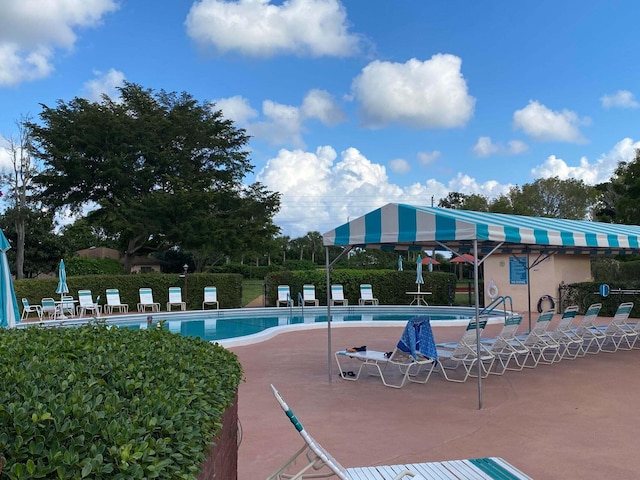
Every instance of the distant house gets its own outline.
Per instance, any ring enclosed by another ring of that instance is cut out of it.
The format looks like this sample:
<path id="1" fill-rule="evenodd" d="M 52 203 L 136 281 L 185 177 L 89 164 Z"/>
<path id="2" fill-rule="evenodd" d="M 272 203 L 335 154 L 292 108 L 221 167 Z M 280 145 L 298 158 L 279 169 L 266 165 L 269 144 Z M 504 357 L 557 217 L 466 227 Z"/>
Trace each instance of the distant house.
<path id="1" fill-rule="evenodd" d="M 154 258 L 139 256 L 133 257 L 131 273 L 144 273 L 161 272 L 162 261 Z M 113 259 L 124 263 L 118 250 L 105 247 L 92 247 L 82 250 L 76 251 L 76 255 L 83 257 L 100 259 L 107 258 Z"/>

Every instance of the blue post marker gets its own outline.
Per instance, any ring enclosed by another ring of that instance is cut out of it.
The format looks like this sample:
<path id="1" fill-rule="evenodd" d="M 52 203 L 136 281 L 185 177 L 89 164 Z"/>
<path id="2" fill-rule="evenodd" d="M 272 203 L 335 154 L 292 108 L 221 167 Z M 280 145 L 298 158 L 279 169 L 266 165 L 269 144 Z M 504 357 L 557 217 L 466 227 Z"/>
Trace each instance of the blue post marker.
<path id="1" fill-rule="evenodd" d="M 599 292 L 602 297 L 606 297 L 609 296 L 610 290 L 609 285 L 607 284 L 601 284 L 599 287 Z"/>

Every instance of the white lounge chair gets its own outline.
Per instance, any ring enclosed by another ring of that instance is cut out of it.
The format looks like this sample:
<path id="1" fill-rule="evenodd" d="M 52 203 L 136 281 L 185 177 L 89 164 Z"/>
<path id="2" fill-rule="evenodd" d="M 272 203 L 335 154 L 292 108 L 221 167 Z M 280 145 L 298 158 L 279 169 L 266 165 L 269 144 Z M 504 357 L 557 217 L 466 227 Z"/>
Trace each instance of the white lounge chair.
<path id="1" fill-rule="evenodd" d="M 152 289 L 150 288 L 144 287 L 139 289 L 139 303 L 137 304 L 137 308 L 138 312 L 145 312 L 149 308 L 151 312 L 160 312 L 160 303 L 154 302 Z"/>
<path id="2" fill-rule="evenodd" d="M 371 284 L 360 284 L 360 294 L 359 305 L 368 305 L 366 304 L 375 305 L 379 305 L 378 299 L 374 297 Z"/>
<path id="3" fill-rule="evenodd" d="M 182 301 L 181 288 L 179 287 L 169 287 L 167 307 L 167 311 L 171 311 L 174 306 L 178 306 L 182 311 L 186 311 L 186 302 Z"/>
<path id="4" fill-rule="evenodd" d="M 589 306 L 581 322 L 577 326 L 572 328 L 572 330 L 582 341 L 578 355 L 583 356 L 588 353 L 595 354 L 599 352 L 605 337 L 603 333 L 598 329 L 596 327 L 594 323 L 598 316 L 602 306 L 602 303 L 594 303 Z M 592 349 L 593 345 L 595 345 L 596 349 Z"/>
<path id="5" fill-rule="evenodd" d="M 23 310 L 21 316 L 21 321 L 29 318 L 30 313 L 35 313 L 39 320 L 41 320 L 43 314 L 41 305 L 30 305 L 27 298 L 22 298 Z"/>
<path id="6" fill-rule="evenodd" d="M 41 299 L 42 315 L 47 315 L 48 319 L 54 319 L 58 317 L 59 311 L 59 307 L 54 299 L 50 297 L 46 297 Z"/>
<path id="7" fill-rule="evenodd" d="M 277 290 L 277 299 L 276 306 L 279 307 L 283 304 L 286 306 L 293 306 L 294 304 L 292 297 L 291 299 L 290 289 L 289 285 L 278 285 Z"/>
<path id="8" fill-rule="evenodd" d="M 620 349 L 627 350 L 631 349 L 637 335 L 634 325 L 627 323 L 634 304 L 633 302 L 624 302 L 619 305 L 612 319 L 609 324 L 596 326 L 603 334 L 604 338 L 600 347 L 600 351 L 612 353 Z"/>
<path id="9" fill-rule="evenodd" d="M 548 309 L 541 312 L 536 322 L 530 332 L 516 336 L 529 350 L 528 357 L 524 359 L 524 366 L 528 368 L 535 368 L 539 363 L 547 364 L 555 362 L 559 357 L 561 345 L 555 340 L 549 336 L 547 331 L 555 313 L 555 309 Z M 552 354 L 551 358 L 547 358 L 548 353 Z M 533 363 L 527 363 L 529 358 Z"/>
<path id="10" fill-rule="evenodd" d="M 430 324 L 429 316 L 418 316 L 410 319 L 407 323 L 401 337 L 393 351 L 387 353 L 379 351 L 351 349 L 337 351 L 334 355 L 341 377 L 346 380 L 357 381 L 363 372 L 380 378 L 385 386 L 400 388 L 404 386 L 407 381 L 417 383 L 426 383 L 430 377 L 437 360 L 437 353 Z M 358 368 L 354 371 L 347 368 L 344 362 L 346 358 L 359 361 Z M 387 366 L 399 367 L 397 371 L 394 367 L 387 373 Z M 394 373 L 396 378 L 395 382 L 390 378 Z"/>
<path id="11" fill-rule="evenodd" d="M 98 303 L 93 301 L 92 293 L 91 290 L 78 290 L 78 302 L 77 313 L 79 317 L 83 317 L 85 313 L 91 313 L 98 316 L 101 312 L 101 307 Z"/>
<path id="12" fill-rule="evenodd" d="M 399 480 L 456 479 L 478 480 L 497 479 L 531 480 L 531 478 L 501 458 L 496 457 L 438 462 L 403 464 L 395 465 L 345 468 L 310 435 L 273 385 L 271 385 L 272 391 L 281 408 L 304 440 L 303 446 L 296 452 L 275 472 L 266 479 L 269 480 L 301 479 L 320 478 L 337 478 L 341 480 Z"/>
<path id="13" fill-rule="evenodd" d="M 495 358 L 485 344 L 480 343 L 480 355 L 477 354 L 477 335 L 481 335 L 486 326 L 487 320 L 478 320 L 471 318 L 461 339 L 456 343 L 440 343 L 436 345 L 438 358 L 438 370 L 447 381 L 458 382 L 464 382 L 476 373 L 472 371 L 478 364 L 479 359 L 481 363 L 481 374 L 482 378 L 486 378 L 491 370 L 493 362 Z M 463 373 L 460 375 L 455 373 L 462 366 Z M 478 328 L 479 332 L 475 333 Z"/>
<path id="14" fill-rule="evenodd" d="M 316 297 L 315 292 L 315 286 L 312 284 L 303 284 L 302 306 L 310 304 L 314 306 L 319 306 L 319 301 Z"/>
<path id="15" fill-rule="evenodd" d="M 579 310 L 577 305 L 566 307 L 557 325 L 553 330 L 547 331 L 547 335 L 557 342 L 560 346 L 558 352 L 557 361 L 564 359 L 575 359 L 582 351 L 582 338 L 576 334 L 572 327 L 572 324 Z"/>
<path id="16" fill-rule="evenodd" d="M 505 323 L 500 333 L 494 338 L 482 338 L 481 343 L 486 346 L 496 360 L 488 360 L 493 362 L 494 368 L 488 370 L 490 374 L 502 375 L 507 370 L 519 371 L 523 369 L 523 363 L 519 360 L 526 357 L 529 352 L 528 348 L 519 341 L 516 336 L 522 320 L 522 315 L 513 315 L 505 318 Z M 511 366 L 513 360 L 516 366 Z"/>
<path id="17" fill-rule="evenodd" d="M 204 288 L 204 300 L 202 304 L 203 311 L 208 305 L 213 306 L 215 305 L 216 309 L 219 309 L 219 303 L 217 297 L 217 288 L 214 286 L 208 286 Z"/>
<path id="18" fill-rule="evenodd" d="M 118 289 L 106 289 L 106 298 L 105 313 L 113 313 L 114 309 L 118 309 L 118 312 L 125 313 L 129 311 L 129 305 L 121 302 L 119 291 Z"/>
<path id="19" fill-rule="evenodd" d="M 331 285 L 331 304 L 332 306 L 340 304 L 341 305 L 348 306 L 348 299 L 344 297 L 344 292 L 343 285 L 339 284 Z"/>

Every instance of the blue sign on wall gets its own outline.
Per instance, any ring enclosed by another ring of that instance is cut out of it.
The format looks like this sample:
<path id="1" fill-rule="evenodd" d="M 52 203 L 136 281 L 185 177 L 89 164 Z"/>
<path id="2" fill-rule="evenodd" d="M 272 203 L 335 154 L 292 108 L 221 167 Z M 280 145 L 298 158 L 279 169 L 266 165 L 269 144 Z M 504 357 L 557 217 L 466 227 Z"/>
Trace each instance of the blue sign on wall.
<path id="1" fill-rule="evenodd" d="M 610 291 L 609 285 L 607 284 L 603 284 L 599 286 L 599 290 L 600 294 L 602 297 L 606 297 L 609 295 Z"/>
<path id="2" fill-rule="evenodd" d="M 510 284 L 527 284 L 527 270 L 526 266 L 527 264 L 526 257 L 510 257 L 509 264 Z"/>

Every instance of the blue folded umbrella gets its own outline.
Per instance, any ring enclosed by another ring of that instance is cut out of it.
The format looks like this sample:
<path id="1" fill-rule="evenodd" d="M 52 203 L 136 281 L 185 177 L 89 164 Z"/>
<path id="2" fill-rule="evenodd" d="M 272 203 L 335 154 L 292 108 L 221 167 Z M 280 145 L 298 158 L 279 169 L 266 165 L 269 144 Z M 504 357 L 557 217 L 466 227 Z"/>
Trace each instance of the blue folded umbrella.
<path id="1" fill-rule="evenodd" d="M 417 359 L 417 352 L 436 361 L 438 357 L 437 350 L 430 323 L 430 317 L 426 315 L 413 317 L 409 320 L 401 337 L 397 345 L 398 349 L 411 355 L 414 359 Z"/>

